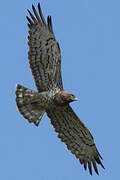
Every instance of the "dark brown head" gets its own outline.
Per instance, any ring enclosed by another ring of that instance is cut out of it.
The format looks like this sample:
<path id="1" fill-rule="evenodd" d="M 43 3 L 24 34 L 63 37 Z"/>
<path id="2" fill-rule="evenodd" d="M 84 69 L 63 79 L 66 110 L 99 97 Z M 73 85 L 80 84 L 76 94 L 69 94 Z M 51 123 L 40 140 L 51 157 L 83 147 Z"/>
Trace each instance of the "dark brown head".
<path id="1" fill-rule="evenodd" d="M 64 90 L 61 90 L 63 91 L 58 91 L 60 92 L 56 93 L 55 98 L 56 99 L 54 99 L 56 103 L 60 105 L 64 105 L 77 100 L 77 98 L 72 94 L 71 94 Z"/>

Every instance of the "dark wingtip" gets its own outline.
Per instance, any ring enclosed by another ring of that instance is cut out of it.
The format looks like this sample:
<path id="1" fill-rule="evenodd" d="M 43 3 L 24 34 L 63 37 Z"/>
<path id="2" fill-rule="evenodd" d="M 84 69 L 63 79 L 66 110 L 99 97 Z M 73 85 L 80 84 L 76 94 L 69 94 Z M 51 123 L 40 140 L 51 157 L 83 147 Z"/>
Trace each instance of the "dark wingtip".
<path id="1" fill-rule="evenodd" d="M 53 29 L 52 22 L 52 17 L 49 15 L 47 18 L 47 22 L 50 33 L 51 31 L 54 35 Z"/>
<path id="2" fill-rule="evenodd" d="M 95 169 L 96 174 L 99 176 L 99 172 L 98 171 L 97 173 Z"/>
<path id="3" fill-rule="evenodd" d="M 27 9 L 28 13 L 30 14 L 31 13 L 29 9 Z"/>
<path id="4" fill-rule="evenodd" d="M 95 171 L 98 176 L 99 174 L 98 169 L 96 163 L 96 161 L 94 160 L 92 160 L 92 163 Z"/>
<path id="5" fill-rule="evenodd" d="M 84 163 L 84 169 L 87 170 L 87 165 L 88 164 Z"/>
<path id="6" fill-rule="evenodd" d="M 33 22 L 27 15 L 26 17 L 27 19 L 31 26 L 33 23 Z"/>
<path id="7" fill-rule="evenodd" d="M 35 5 L 32 5 L 32 9 L 34 13 L 34 14 L 39 22 L 41 23 L 41 21 L 39 16 L 34 6 Z"/>
<path id="8" fill-rule="evenodd" d="M 30 24 L 29 24 L 27 24 L 30 30 L 31 26 Z"/>
<path id="9" fill-rule="evenodd" d="M 36 12 L 34 5 L 32 4 L 33 13 L 35 10 Z"/>
<path id="10" fill-rule="evenodd" d="M 97 157 L 95 157 L 96 162 L 101 165 L 101 166 L 104 170 L 105 168 L 100 159 L 101 157 L 102 160 L 102 158 L 99 153 L 99 156 Z M 98 157 L 100 156 L 100 158 Z"/>
<path id="11" fill-rule="evenodd" d="M 34 23 L 37 23 L 37 20 L 36 19 L 31 12 L 27 9 L 28 12 Z"/>
<path id="12" fill-rule="evenodd" d="M 104 165 L 101 163 L 100 164 L 103 169 L 105 169 Z"/>
<path id="13" fill-rule="evenodd" d="M 35 9 L 34 5 L 32 3 L 32 9 Z"/>
<path id="14" fill-rule="evenodd" d="M 103 159 L 100 153 L 97 151 L 98 152 L 98 156 L 103 160 Z"/>
<path id="15" fill-rule="evenodd" d="M 92 171 L 89 170 L 90 175 L 92 176 Z"/>
<path id="16" fill-rule="evenodd" d="M 43 24 L 46 26 L 46 22 L 43 15 L 41 8 L 40 3 L 38 3 L 38 8 L 39 14 L 41 18 Z"/>
<path id="17" fill-rule="evenodd" d="M 92 176 L 92 170 L 91 161 L 88 162 L 88 167 L 90 175 Z"/>

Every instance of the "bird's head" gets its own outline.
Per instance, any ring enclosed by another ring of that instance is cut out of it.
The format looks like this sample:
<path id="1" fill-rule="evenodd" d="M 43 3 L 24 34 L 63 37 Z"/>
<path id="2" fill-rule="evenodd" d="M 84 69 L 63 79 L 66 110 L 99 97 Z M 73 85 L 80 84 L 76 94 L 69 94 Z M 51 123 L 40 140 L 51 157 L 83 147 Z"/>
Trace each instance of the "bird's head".
<path id="1" fill-rule="evenodd" d="M 68 102 L 72 102 L 78 100 L 76 96 L 72 94 L 68 93 L 67 92 L 65 96 L 63 96 L 64 100 Z"/>
<path id="2" fill-rule="evenodd" d="M 55 100 L 57 104 L 59 104 L 64 105 L 77 100 L 77 96 L 76 98 L 73 94 L 71 94 L 64 90 L 60 91 L 55 95 Z"/>

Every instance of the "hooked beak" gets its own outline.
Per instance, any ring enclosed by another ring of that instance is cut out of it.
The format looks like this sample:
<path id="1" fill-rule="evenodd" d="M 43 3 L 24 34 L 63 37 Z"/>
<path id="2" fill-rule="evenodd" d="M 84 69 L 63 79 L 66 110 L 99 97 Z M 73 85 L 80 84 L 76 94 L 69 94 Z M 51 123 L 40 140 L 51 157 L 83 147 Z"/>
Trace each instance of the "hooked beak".
<path id="1" fill-rule="evenodd" d="M 74 101 L 77 101 L 79 99 L 76 97 L 75 96 Z"/>

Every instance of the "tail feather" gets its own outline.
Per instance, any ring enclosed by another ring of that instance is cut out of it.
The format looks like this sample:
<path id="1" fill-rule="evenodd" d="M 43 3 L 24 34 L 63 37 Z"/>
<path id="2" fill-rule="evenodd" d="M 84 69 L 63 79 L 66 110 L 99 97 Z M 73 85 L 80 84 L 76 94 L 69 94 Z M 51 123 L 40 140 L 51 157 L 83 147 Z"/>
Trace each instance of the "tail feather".
<path id="1" fill-rule="evenodd" d="M 17 85 L 17 89 L 15 93 L 16 95 L 16 103 L 19 111 L 23 116 L 26 119 L 31 123 L 33 123 L 37 126 L 38 126 L 43 115 L 45 111 L 45 110 L 40 108 L 37 103 L 37 99 L 38 93 L 34 91 L 24 87 L 20 85 Z"/>

